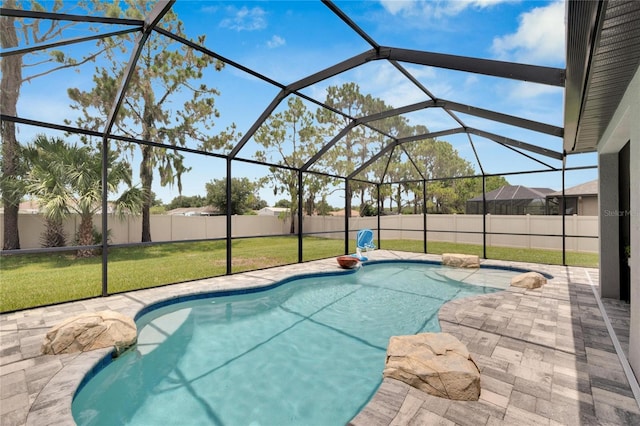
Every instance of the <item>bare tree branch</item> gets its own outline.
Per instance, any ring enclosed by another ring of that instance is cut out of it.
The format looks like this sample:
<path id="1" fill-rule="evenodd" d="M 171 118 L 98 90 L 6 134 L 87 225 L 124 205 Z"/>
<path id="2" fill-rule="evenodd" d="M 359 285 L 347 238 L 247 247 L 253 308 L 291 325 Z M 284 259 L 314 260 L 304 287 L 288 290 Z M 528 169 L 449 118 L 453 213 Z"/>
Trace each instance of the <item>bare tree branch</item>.
<path id="1" fill-rule="evenodd" d="M 51 73 L 62 69 L 71 68 L 78 66 L 93 60 L 102 53 L 109 48 L 105 48 L 100 51 L 94 54 L 87 57 L 81 61 L 76 63 L 71 64 L 67 64 L 59 66 L 38 74 L 33 75 L 23 79 L 20 83 L 29 82 L 34 79 Z"/>

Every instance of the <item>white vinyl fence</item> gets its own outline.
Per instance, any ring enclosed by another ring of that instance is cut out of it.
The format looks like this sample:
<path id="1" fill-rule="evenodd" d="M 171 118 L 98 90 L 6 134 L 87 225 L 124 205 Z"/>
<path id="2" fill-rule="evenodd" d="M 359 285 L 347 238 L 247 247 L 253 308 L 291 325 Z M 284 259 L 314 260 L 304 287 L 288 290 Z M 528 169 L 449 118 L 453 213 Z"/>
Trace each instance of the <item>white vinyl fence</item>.
<path id="1" fill-rule="evenodd" d="M 487 215 L 486 228 L 487 235 L 486 242 L 489 246 L 562 250 L 562 216 L 522 215 Z M 482 245 L 483 215 L 427 215 L 427 241 L 463 243 Z M 589 252 L 597 253 L 599 249 L 598 236 L 598 216 L 565 216 L 565 234 L 571 236 L 566 238 L 565 244 L 568 251 Z M 397 215 L 381 217 L 380 232 L 381 239 L 423 239 L 423 215 Z M 377 229 L 377 218 L 353 218 L 350 222 L 350 229 L 368 228 Z M 495 235 L 497 234 L 519 234 L 517 235 Z"/>
<path id="2" fill-rule="evenodd" d="M 524 235 L 487 235 L 487 245 L 524 248 L 562 250 L 562 216 L 514 215 L 487 215 L 486 233 L 507 233 Z M 226 216 L 186 216 L 152 215 L 151 220 L 151 234 L 154 242 L 203 239 L 226 238 Z M 482 244 L 483 215 L 427 215 L 428 241 Z M 598 253 L 598 216 L 567 216 L 565 224 L 566 234 L 571 236 L 566 238 L 566 248 L 570 251 Z M 232 216 L 232 237 L 266 236 L 288 234 L 291 223 L 272 216 Z M 380 239 L 410 239 L 423 240 L 423 215 L 394 215 L 380 217 Z M 303 231 L 309 234 L 327 232 L 318 237 L 343 239 L 345 224 L 345 217 L 317 216 L 304 216 L 303 221 Z M 121 221 L 109 216 L 110 241 L 113 245 L 140 242 L 141 217 L 129 217 Z M 21 214 L 19 218 L 19 228 L 21 247 L 25 249 L 41 247 L 41 236 L 44 230 L 44 221 L 40 214 Z M 354 238 L 357 229 L 368 228 L 377 230 L 377 217 L 358 218 L 349 219 L 350 238 Z M 79 221 L 79 217 L 70 217 L 65 223 L 68 245 L 72 244 Z M 101 215 L 95 215 L 94 226 L 99 229 L 101 225 Z M 0 229 L 0 238 L 3 238 L 4 229 Z"/>

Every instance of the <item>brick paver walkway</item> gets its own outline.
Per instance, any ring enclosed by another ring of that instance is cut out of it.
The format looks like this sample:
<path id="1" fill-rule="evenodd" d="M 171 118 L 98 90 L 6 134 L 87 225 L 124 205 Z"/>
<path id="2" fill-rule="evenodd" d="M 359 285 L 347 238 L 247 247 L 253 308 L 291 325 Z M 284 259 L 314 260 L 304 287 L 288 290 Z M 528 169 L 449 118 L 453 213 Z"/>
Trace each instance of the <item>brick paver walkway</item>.
<path id="1" fill-rule="evenodd" d="M 530 290 L 510 288 L 502 292 L 448 302 L 440 311 L 441 330 L 453 334 L 466 344 L 481 370 L 482 397 L 476 402 L 450 401 L 428 395 L 398 381 L 385 379 L 373 399 L 351 422 L 354 426 L 391 425 L 528 425 L 586 424 L 611 425 L 640 425 L 640 409 L 630 384 L 610 338 L 591 285 L 598 282 L 598 270 L 591 269 L 491 261 L 485 264 L 518 266 L 549 273 L 555 277 L 542 289 Z M 71 402 L 76 388 L 88 371 L 110 351 L 106 349 L 82 354 L 56 356 L 39 354 L 45 332 L 63 319 L 81 312 L 111 309 L 131 316 L 150 303 L 187 294 L 225 289 L 264 286 L 294 274 L 325 271 L 337 268 L 334 258 L 216 278 L 0 315 L 0 425 L 72 425 Z M 621 341 L 624 348 L 625 317 L 628 322 L 628 305 L 613 301 L 604 304 L 615 313 L 614 329 L 623 334 Z M 372 259 L 416 259 L 439 260 L 439 256 L 377 250 L 370 255 Z"/>

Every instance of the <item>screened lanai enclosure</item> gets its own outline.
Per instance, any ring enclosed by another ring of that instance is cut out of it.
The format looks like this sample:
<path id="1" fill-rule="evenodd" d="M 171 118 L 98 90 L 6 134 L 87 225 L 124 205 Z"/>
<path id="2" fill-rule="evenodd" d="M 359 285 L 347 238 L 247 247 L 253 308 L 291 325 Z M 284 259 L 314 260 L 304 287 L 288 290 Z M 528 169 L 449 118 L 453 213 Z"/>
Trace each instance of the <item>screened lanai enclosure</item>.
<path id="1" fill-rule="evenodd" d="M 582 89 L 584 44 L 590 39 L 588 25 L 565 33 L 566 16 L 586 20 L 599 10 L 599 2 L 525 2 L 516 8 L 511 4 L 457 3 L 457 9 L 438 10 L 434 2 L 210 2 L 206 1 L 38 2 L 6 0 L 2 9 L 2 116 L 3 276 L 3 312 L 24 308 L 11 286 L 41 294 L 30 305 L 41 305 L 353 253 L 358 229 L 373 229 L 377 248 L 431 253 L 464 252 L 487 258 L 598 266 L 598 217 L 488 214 L 486 194 L 507 184 L 558 190 L 597 178 L 595 146 L 567 146 L 568 124 L 574 139 L 580 100 L 573 96 Z M 535 18 L 547 25 L 528 53 L 515 41 Z M 167 206 L 172 199 L 193 203 L 182 208 L 212 206 L 217 215 L 173 215 Z M 472 214 L 464 214 L 468 201 L 480 202 Z M 276 214 L 255 214 L 277 205 Z M 501 12 L 501 21 L 490 20 L 490 14 Z"/>

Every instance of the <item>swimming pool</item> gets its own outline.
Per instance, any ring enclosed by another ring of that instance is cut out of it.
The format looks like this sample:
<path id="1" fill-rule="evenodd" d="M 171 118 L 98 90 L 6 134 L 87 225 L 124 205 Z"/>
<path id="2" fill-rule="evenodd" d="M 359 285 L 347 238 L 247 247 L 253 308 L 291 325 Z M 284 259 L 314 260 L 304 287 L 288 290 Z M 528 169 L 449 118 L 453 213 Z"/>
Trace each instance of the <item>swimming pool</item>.
<path id="1" fill-rule="evenodd" d="M 472 271 L 446 268 L 429 263 L 404 261 L 368 264 L 356 272 L 310 276 L 285 283 L 269 290 L 254 293 L 202 298 L 153 309 L 138 319 L 139 339 L 136 347 L 102 369 L 83 385 L 74 399 L 72 407 L 74 418 L 79 425 L 123 424 L 138 425 L 162 424 L 293 425 L 322 425 L 345 424 L 365 405 L 380 384 L 389 336 L 439 330 L 437 312 L 442 304 L 455 298 L 493 292 L 506 287 L 517 272 L 484 268 Z"/>

